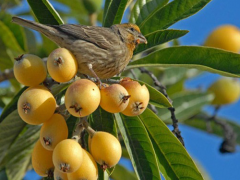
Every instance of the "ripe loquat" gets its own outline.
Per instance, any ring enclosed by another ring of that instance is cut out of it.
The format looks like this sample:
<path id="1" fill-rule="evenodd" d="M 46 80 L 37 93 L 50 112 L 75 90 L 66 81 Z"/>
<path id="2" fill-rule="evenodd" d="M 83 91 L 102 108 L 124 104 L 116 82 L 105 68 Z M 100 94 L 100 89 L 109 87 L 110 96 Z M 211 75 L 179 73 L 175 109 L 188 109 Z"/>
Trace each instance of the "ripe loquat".
<path id="1" fill-rule="evenodd" d="M 215 96 L 212 102 L 213 105 L 223 105 L 232 103 L 238 100 L 240 96 L 240 85 L 239 81 L 236 80 L 231 78 L 220 78 L 220 79 L 213 83 L 208 89 L 208 91 L 213 93 Z"/>
<path id="2" fill-rule="evenodd" d="M 69 113 L 77 117 L 82 117 L 86 116 L 90 114 L 96 110 L 100 103 L 100 93 L 99 89 L 96 84 L 89 80 L 85 79 L 80 79 L 71 84 L 68 88 L 65 95 L 65 105 Z"/>
<path id="3" fill-rule="evenodd" d="M 53 161 L 55 168 L 56 168 L 60 171 L 66 173 L 72 173 L 78 170 L 81 164 L 82 164 L 83 156 L 83 151 L 81 147 L 78 142 L 72 139 L 66 139 L 57 144 L 53 151 Z"/>
<path id="4" fill-rule="evenodd" d="M 110 168 L 116 165 L 120 159 L 121 157 L 122 151 L 121 146 L 117 138 L 111 134 L 110 133 L 98 131 L 99 132 L 95 132 L 90 141 L 91 141 L 90 146 L 90 152 L 95 160 L 104 168 L 102 169 Z"/>
<path id="5" fill-rule="evenodd" d="M 122 113 L 127 116 L 135 116 L 139 115 L 146 109 L 149 102 L 150 97 L 149 92 L 146 86 L 145 85 L 141 85 L 136 81 L 134 81 L 129 78 L 124 78 L 120 83 L 128 92 L 130 96 L 129 102 L 127 107 Z"/>
<path id="6" fill-rule="evenodd" d="M 37 125 L 45 122 L 50 119 L 51 116 L 53 115 L 56 108 L 56 102 L 54 96 L 50 93 L 48 89 L 43 86 L 39 85 L 32 87 L 30 87 L 23 92 L 20 97 L 18 101 L 18 106 L 17 106 L 20 117 L 27 123 L 33 125 Z"/>
<path id="7" fill-rule="evenodd" d="M 23 55 L 22 55 L 17 58 L 15 58 L 16 60 L 14 64 L 14 75 L 17 80 L 17 81 L 26 86 L 35 86 L 41 83 L 46 79 L 47 75 L 47 70 L 45 65 L 41 58 L 35 55 L 29 54 L 25 54 Z"/>
<path id="8" fill-rule="evenodd" d="M 236 27 L 232 25 L 224 25 L 217 28 L 212 32 L 210 34 L 207 38 L 205 42 L 205 46 L 214 47 L 219 48 L 237 53 L 240 51 L 240 30 Z"/>
<path id="9" fill-rule="evenodd" d="M 54 151 L 53 150 L 57 144 L 61 141 L 68 138 L 68 128 L 65 120 L 63 116 L 59 114 L 54 114 L 47 122 L 43 123 L 43 126 L 41 127 L 40 136 L 40 140 L 42 144 L 42 146 L 48 150 Z"/>
<path id="10" fill-rule="evenodd" d="M 67 174 L 68 180 L 77 180 L 82 179 L 93 180 L 97 180 L 98 178 L 98 168 L 96 163 L 94 159 L 90 153 L 83 149 L 83 160 L 81 165 L 79 169 L 73 173 L 69 173 Z"/>
<path id="11" fill-rule="evenodd" d="M 127 106 L 129 102 L 129 97 L 130 97 L 126 89 L 122 86 L 118 84 L 113 84 L 109 86 L 107 84 L 106 86 L 101 88 L 100 90 L 101 96 L 100 106 L 105 110 L 111 113 L 115 113 L 122 112 Z"/>
<path id="12" fill-rule="evenodd" d="M 53 172 L 54 166 L 52 160 L 52 156 L 53 152 L 51 151 L 46 150 L 41 144 L 42 143 L 38 140 L 33 150 L 32 155 L 32 164 L 33 168 L 37 174 L 43 177 L 45 177 L 50 176 Z"/>
<path id="13" fill-rule="evenodd" d="M 78 65 L 76 60 L 73 54 L 68 50 L 64 48 L 57 48 L 59 49 L 55 49 L 49 56 L 47 60 L 47 68 L 50 75 L 55 81 L 60 82 L 67 82 L 73 78 L 76 74 L 78 69 Z"/>

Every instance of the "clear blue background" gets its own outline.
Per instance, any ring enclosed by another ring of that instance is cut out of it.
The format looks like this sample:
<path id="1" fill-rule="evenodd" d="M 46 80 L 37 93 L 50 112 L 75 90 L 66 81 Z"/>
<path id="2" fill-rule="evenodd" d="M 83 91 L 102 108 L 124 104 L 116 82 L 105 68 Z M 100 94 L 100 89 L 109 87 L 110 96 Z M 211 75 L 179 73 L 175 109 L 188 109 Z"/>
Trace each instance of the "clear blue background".
<path id="1" fill-rule="evenodd" d="M 240 148 L 238 147 L 236 153 L 230 154 L 223 154 L 219 153 L 218 149 L 222 140 L 222 139 L 213 135 L 201 132 L 201 131 L 182 125 L 181 124 L 180 128 L 188 151 L 193 158 L 202 165 L 209 175 L 214 180 L 240 180 Z M 211 31 L 218 26 L 224 24 L 231 24 L 240 27 L 240 0 L 212 0 L 205 8 L 195 15 L 189 18 L 177 23 L 170 28 L 191 30 L 187 35 L 180 39 L 181 45 L 199 45 L 203 44 L 204 40 Z M 214 81 L 220 77 L 219 75 L 208 73 L 206 73 L 198 77 L 187 81 L 186 84 L 186 88 L 195 88 L 200 86 L 206 88 Z M 228 118 L 240 124 L 240 100 L 236 103 L 225 107 L 221 109 L 218 114 L 219 116 Z M 29 180 L 39 179 L 39 177 L 35 175 L 35 173 L 31 171 L 24 179 Z M 121 163 L 131 168 L 131 163 L 125 160 L 121 160 Z M 205 107 L 204 110 L 208 112 L 212 112 L 212 107 Z M 26 1 L 22 6 L 27 6 Z M 13 11 L 17 12 L 17 9 Z"/>

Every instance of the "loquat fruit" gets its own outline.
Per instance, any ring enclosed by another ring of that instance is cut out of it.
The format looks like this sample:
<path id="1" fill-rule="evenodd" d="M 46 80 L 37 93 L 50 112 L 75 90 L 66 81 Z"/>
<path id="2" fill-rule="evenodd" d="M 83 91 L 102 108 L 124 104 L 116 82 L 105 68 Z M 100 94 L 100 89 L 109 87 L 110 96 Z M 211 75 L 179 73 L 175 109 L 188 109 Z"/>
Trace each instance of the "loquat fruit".
<path id="1" fill-rule="evenodd" d="M 52 160 L 52 156 L 53 152 L 51 151 L 46 150 L 41 144 L 42 143 L 38 140 L 33 150 L 32 155 L 32 164 L 33 168 L 37 174 L 43 177 L 45 177 L 49 176 L 53 173 L 54 167 Z"/>
<path id="2" fill-rule="evenodd" d="M 38 86 L 30 87 L 23 92 L 19 98 L 17 108 L 18 108 L 18 112 L 21 118 L 27 123 L 33 125 L 37 125 L 45 122 L 50 119 L 51 116 L 53 115 L 56 108 L 56 101 L 54 97 L 49 91 L 46 87 L 40 85 L 36 85 Z"/>
<path id="3" fill-rule="evenodd" d="M 16 60 L 14 64 L 14 75 L 17 80 L 17 81 L 26 86 L 35 86 L 41 83 L 46 79 L 47 75 L 47 70 L 45 65 L 41 58 L 35 55 L 29 54 L 25 54 L 23 55 L 22 55 L 17 58 L 15 58 Z"/>
<path id="4" fill-rule="evenodd" d="M 100 93 L 99 89 L 96 84 L 89 80 L 85 79 L 80 79 L 71 84 L 68 88 L 65 95 L 65 105 L 69 113 L 77 117 L 82 117 L 86 116 L 90 114 L 96 110 L 100 103 Z"/>
<path id="5" fill-rule="evenodd" d="M 49 56 L 47 60 L 47 68 L 50 75 L 55 81 L 60 82 L 67 82 L 73 78 L 76 74 L 78 69 L 78 65 L 76 60 L 73 54 L 68 50 L 64 48 L 57 48 L 59 49 L 55 49 Z"/>
<path id="6" fill-rule="evenodd" d="M 53 151 L 53 161 L 55 168 L 56 168 L 60 171 L 66 173 L 72 173 L 78 170 L 81 164 L 82 164 L 83 156 L 82 148 L 78 142 L 72 139 L 66 139 L 57 144 Z"/>
<path id="7" fill-rule="evenodd" d="M 61 141 L 68 138 L 68 128 L 65 120 L 63 116 L 59 114 L 53 114 L 53 115 L 47 122 L 43 123 L 43 124 L 40 131 L 40 140 L 42 144 L 42 145 L 45 149 L 53 151 L 53 150 L 57 144 Z"/>
<path id="8" fill-rule="evenodd" d="M 120 83 L 128 92 L 130 96 L 129 102 L 127 107 L 122 113 L 127 116 L 135 116 L 139 115 L 146 109 L 149 102 L 150 97 L 149 92 L 146 86 L 145 85 L 141 85 L 136 81 L 134 81 L 129 78 L 124 78 Z"/>

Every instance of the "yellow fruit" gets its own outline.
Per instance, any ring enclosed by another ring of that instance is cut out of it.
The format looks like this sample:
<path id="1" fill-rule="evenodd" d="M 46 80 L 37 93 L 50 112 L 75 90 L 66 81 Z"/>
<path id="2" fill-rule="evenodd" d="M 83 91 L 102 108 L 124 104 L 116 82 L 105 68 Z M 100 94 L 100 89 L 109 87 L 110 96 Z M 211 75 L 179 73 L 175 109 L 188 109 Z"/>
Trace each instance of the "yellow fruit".
<path id="1" fill-rule="evenodd" d="M 67 82 L 73 78 L 76 74 L 78 69 L 78 65 L 76 60 L 73 54 L 68 50 L 64 48 L 57 48 L 59 49 L 55 49 L 49 56 L 47 60 L 47 68 L 50 75 L 55 81 L 60 82 Z"/>
<path id="2" fill-rule="evenodd" d="M 68 88 L 65 95 L 65 105 L 70 114 L 77 117 L 83 117 L 88 115 L 95 111 L 99 105 L 100 101 L 100 93 L 99 89 L 96 84 L 89 80 L 85 79 L 80 79 L 71 84 Z"/>
<path id="3" fill-rule="evenodd" d="M 236 27 L 232 25 L 224 25 L 217 28 L 210 34 L 206 40 L 205 45 L 206 46 L 214 47 L 219 48 L 237 53 L 240 51 L 240 30 Z"/>
<path id="4" fill-rule="evenodd" d="M 40 140 L 42 144 L 45 149 L 53 151 L 53 150 L 57 144 L 61 141 L 68 138 L 68 128 L 65 120 L 62 115 L 58 114 L 54 114 L 47 122 L 43 123 L 43 126 L 41 127 L 40 136 Z"/>
<path id="5" fill-rule="evenodd" d="M 54 180 L 68 180 L 67 174 L 60 171 L 55 168 L 54 171 Z"/>
<path id="6" fill-rule="evenodd" d="M 43 147 L 40 142 L 39 140 L 38 140 L 33 150 L 32 155 L 32 164 L 33 168 L 37 174 L 43 177 L 46 177 L 53 173 L 54 166 L 52 160 L 52 151 L 49 151 L 44 148 Z"/>
<path id="7" fill-rule="evenodd" d="M 27 123 L 33 125 L 37 125 L 45 122 L 50 119 L 51 116 L 53 115 L 56 108 L 56 102 L 53 96 L 49 91 L 48 89 L 43 86 L 39 85 L 38 85 L 34 87 L 30 87 L 23 92 L 18 101 L 18 112 L 21 118 Z"/>
<path id="8" fill-rule="evenodd" d="M 113 84 L 109 86 L 107 84 L 106 86 L 101 88 L 100 90 L 101 96 L 100 106 L 105 110 L 111 113 L 115 113 L 123 111 L 127 106 L 129 102 L 129 97 L 130 97 L 126 89 L 122 86 L 118 84 Z"/>
<path id="9" fill-rule="evenodd" d="M 92 137 L 90 145 L 91 147 L 89 148 L 93 157 L 103 168 L 104 169 L 115 166 L 117 164 L 121 157 L 122 151 L 121 146 L 117 138 L 111 134 L 110 133 L 98 131 L 99 132 L 94 133 L 93 137 Z"/>
<path id="10" fill-rule="evenodd" d="M 132 80 L 128 78 L 124 78 L 120 83 L 128 92 L 130 96 L 129 102 L 127 107 L 122 113 L 127 116 L 135 116 L 139 115 L 146 109 L 149 102 L 150 97 L 149 92 L 146 86 L 145 85 L 141 85 L 136 81 L 132 81 Z"/>
<path id="11" fill-rule="evenodd" d="M 46 67 L 42 59 L 37 56 L 30 54 L 25 54 L 23 55 L 18 57 L 15 62 L 14 65 L 14 75 L 17 80 L 17 81 L 26 86 L 35 86 L 41 83 L 45 80 L 47 76 L 47 72 Z"/>
<path id="12" fill-rule="evenodd" d="M 82 164 L 79 169 L 75 172 L 73 173 L 69 173 L 67 174 L 68 180 L 85 180 L 83 179 L 90 180 L 97 180 L 98 178 L 98 168 L 96 163 L 94 159 L 91 154 L 87 152 L 87 151 L 83 149 L 83 160 Z"/>
<path id="13" fill-rule="evenodd" d="M 220 79 L 213 83 L 208 89 L 211 93 L 212 92 L 215 96 L 212 102 L 213 105 L 223 105 L 232 103 L 238 100 L 240 96 L 240 84 L 237 80 L 229 78 L 220 78 Z"/>
<path id="14" fill-rule="evenodd" d="M 75 140 L 71 139 L 66 139 L 57 144 L 58 145 L 54 148 L 53 155 L 53 161 L 55 168 L 56 168 L 62 172 L 67 173 L 72 173 L 78 170 L 80 166 L 82 163 L 83 158 L 83 154 L 81 146 Z"/>

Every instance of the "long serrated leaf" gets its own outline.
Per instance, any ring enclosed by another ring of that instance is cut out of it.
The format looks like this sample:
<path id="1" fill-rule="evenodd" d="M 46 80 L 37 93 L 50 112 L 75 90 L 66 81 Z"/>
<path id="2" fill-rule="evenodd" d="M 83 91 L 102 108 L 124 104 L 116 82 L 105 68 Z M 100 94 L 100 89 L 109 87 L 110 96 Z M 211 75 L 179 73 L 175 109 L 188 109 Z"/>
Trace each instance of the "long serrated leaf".
<path id="1" fill-rule="evenodd" d="M 104 11 L 103 26 L 108 27 L 109 27 L 114 24 L 120 24 L 125 10 L 127 8 L 128 2 L 131 0 L 106 0 L 105 4 Z"/>
<path id="2" fill-rule="evenodd" d="M 135 4 L 134 5 L 133 9 L 132 9 L 129 21 L 132 23 L 139 25 L 149 16 L 150 16 L 155 13 L 154 12 L 159 10 L 160 9 L 165 5 L 167 4 L 169 0 L 137 0 Z"/>
<path id="3" fill-rule="evenodd" d="M 17 103 L 20 96 L 23 92 L 24 91 L 25 91 L 27 87 L 25 87 L 21 89 L 13 98 L 9 104 L 8 102 L 8 105 L 4 108 L 0 117 L 0 124 L 4 119 L 5 118 L 11 113 L 15 110 L 17 109 Z"/>
<path id="4" fill-rule="evenodd" d="M 173 106 L 175 109 L 175 114 L 179 121 L 182 122 L 184 121 L 201 111 L 201 108 L 205 105 L 209 104 L 212 100 L 214 95 L 203 92 L 194 91 L 192 92 L 184 92 L 176 94 L 172 97 L 171 97 L 173 101 Z M 171 115 L 168 110 L 164 109 L 158 109 L 158 115 L 167 123 L 171 123 Z"/>
<path id="5" fill-rule="evenodd" d="M 27 167 L 31 158 L 31 153 L 37 140 L 39 139 L 40 127 L 41 126 L 32 126 L 28 125 L 27 130 L 22 134 L 20 136 L 12 145 L 4 159 L 3 162 L 5 164 L 7 174 L 9 178 L 9 180 L 21 180 L 25 173 L 27 169 Z"/>
<path id="6" fill-rule="evenodd" d="M 196 46 L 181 46 L 177 47 L 171 47 L 156 51 L 152 53 L 147 56 L 135 61 L 131 63 L 127 66 L 126 70 L 132 68 L 141 67 L 160 66 L 165 67 L 165 66 L 169 67 L 171 66 L 178 67 L 195 68 L 227 76 L 236 77 L 240 77 L 240 55 L 235 53 L 218 49 L 206 47 Z"/>
<path id="7" fill-rule="evenodd" d="M 141 30 L 141 31 L 144 35 L 158 30 L 161 29 L 165 29 L 180 20 L 188 17 L 194 14 L 204 7 L 205 5 L 211 1 L 212 0 L 175 0 L 173 1 L 157 11 L 155 11 L 150 15 L 144 19 L 144 20 L 139 26 Z"/>
<path id="8" fill-rule="evenodd" d="M 204 180 L 201 174 L 197 168 L 194 162 L 185 149 L 179 141 L 162 121 L 159 117 L 150 110 L 146 109 L 139 117 L 142 122 L 145 126 L 153 143 L 155 151 L 158 157 L 161 172 L 164 176 L 166 180 L 190 179 L 199 180 Z"/>
<path id="9" fill-rule="evenodd" d="M 146 38 L 148 43 L 147 44 L 139 45 L 134 52 L 134 54 L 137 54 L 144 51 L 154 47 L 161 44 L 165 43 L 172 40 L 183 36 L 189 32 L 190 31 L 184 30 L 179 30 L 170 29 L 166 30 L 162 30 L 156 31 L 152 33 L 145 35 Z"/>
<path id="10" fill-rule="evenodd" d="M 0 124 L 0 165 L 4 157 L 8 151 L 8 149 L 13 142 L 15 141 L 19 134 L 23 129 L 26 125 L 27 124 L 23 121 L 21 119 L 18 114 L 17 110 L 15 110 L 6 117 Z"/>
<path id="11" fill-rule="evenodd" d="M 48 0 L 27 0 L 31 8 L 39 22 L 43 24 L 48 24 L 55 25 L 64 24 L 63 20 L 61 18 L 57 12 L 53 7 Z"/>
<path id="12" fill-rule="evenodd" d="M 160 180 L 160 174 L 158 169 L 158 165 L 156 159 L 156 155 L 154 151 L 153 146 L 146 130 L 144 126 L 139 117 L 128 117 L 121 114 L 115 114 L 117 124 L 122 136 L 130 157 L 132 163 L 137 176 L 139 180 Z"/>

